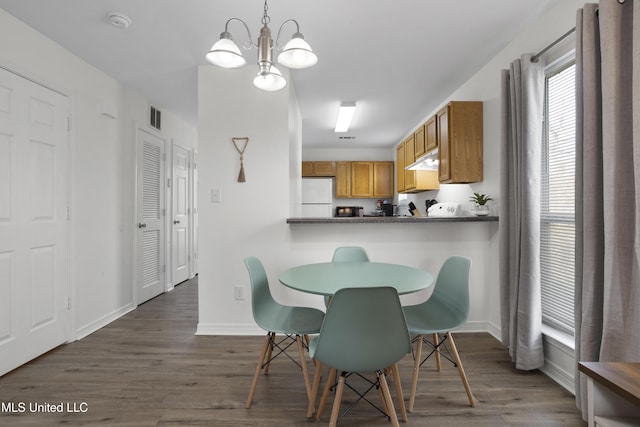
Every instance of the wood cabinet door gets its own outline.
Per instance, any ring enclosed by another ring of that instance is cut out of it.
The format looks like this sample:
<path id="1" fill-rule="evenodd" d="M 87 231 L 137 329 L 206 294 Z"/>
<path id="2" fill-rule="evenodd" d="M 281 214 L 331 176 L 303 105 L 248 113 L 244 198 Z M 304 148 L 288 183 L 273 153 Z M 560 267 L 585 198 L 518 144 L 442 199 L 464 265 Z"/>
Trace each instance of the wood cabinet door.
<path id="1" fill-rule="evenodd" d="M 404 149 L 405 159 L 404 164 L 405 166 L 409 165 L 415 161 L 415 140 L 413 134 L 405 140 L 405 151 Z M 416 188 L 416 175 L 415 171 L 411 170 L 405 170 L 404 179 L 404 186 L 405 190 L 412 190 Z"/>
<path id="2" fill-rule="evenodd" d="M 306 177 L 313 176 L 313 162 L 307 161 L 303 161 L 302 164 L 302 177 Z"/>
<path id="3" fill-rule="evenodd" d="M 447 106 L 437 113 L 437 138 L 439 150 L 439 182 L 447 182 L 451 180 L 451 164 L 450 151 L 449 128 L 449 107 Z"/>
<path id="4" fill-rule="evenodd" d="M 405 190 L 404 183 L 405 172 L 404 167 L 404 142 L 397 146 L 396 161 L 396 192 L 401 193 Z"/>
<path id="5" fill-rule="evenodd" d="M 425 136 L 425 125 L 421 125 L 414 133 L 414 151 L 416 159 L 426 153 Z"/>
<path id="6" fill-rule="evenodd" d="M 373 197 L 373 162 L 361 161 L 351 162 L 351 197 L 360 197 L 364 198 Z"/>
<path id="7" fill-rule="evenodd" d="M 337 164 L 333 161 L 302 161 L 302 177 L 331 177 L 335 176 L 336 171 L 335 169 Z"/>
<path id="8" fill-rule="evenodd" d="M 386 198 L 393 197 L 394 193 L 393 179 L 394 173 L 394 166 L 393 162 L 373 162 L 373 197 L 378 198 Z"/>
<path id="9" fill-rule="evenodd" d="M 336 168 L 335 162 L 331 161 L 314 161 L 313 164 L 313 172 L 314 176 L 321 177 L 331 177 L 335 176 L 335 166 Z"/>
<path id="10" fill-rule="evenodd" d="M 351 197 L 351 162 L 345 161 L 336 162 L 336 167 L 335 198 L 347 198 Z"/>
<path id="11" fill-rule="evenodd" d="M 424 127 L 425 129 L 425 153 L 433 150 L 438 147 L 437 136 L 437 125 L 436 116 L 433 116 L 426 122 Z"/>

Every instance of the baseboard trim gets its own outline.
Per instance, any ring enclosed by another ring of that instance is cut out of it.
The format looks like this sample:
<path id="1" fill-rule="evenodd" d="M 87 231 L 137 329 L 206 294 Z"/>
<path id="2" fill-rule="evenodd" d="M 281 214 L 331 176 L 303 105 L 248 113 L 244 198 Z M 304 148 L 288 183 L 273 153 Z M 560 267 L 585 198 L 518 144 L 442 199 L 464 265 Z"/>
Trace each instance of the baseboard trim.
<path id="1" fill-rule="evenodd" d="M 545 349 L 545 364 L 540 370 L 549 377 L 568 391 L 575 395 L 575 372 L 571 371 L 571 367 L 575 366 L 575 353 L 574 349 L 567 346 L 561 342 L 545 334 L 543 337 Z"/>
<path id="2" fill-rule="evenodd" d="M 126 305 L 115 310 L 100 318 L 95 321 L 88 324 L 76 330 L 76 340 L 79 340 L 102 328 L 112 322 L 116 320 L 126 314 L 132 311 L 136 308 L 132 302 Z"/>
<path id="3" fill-rule="evenodd" d="M 255 324 L 230 324 L 208 323 L 199 323 L 197 327 L 195 335 L 234 335 L 245 336 L 264 335 L 265 331 Z"/>

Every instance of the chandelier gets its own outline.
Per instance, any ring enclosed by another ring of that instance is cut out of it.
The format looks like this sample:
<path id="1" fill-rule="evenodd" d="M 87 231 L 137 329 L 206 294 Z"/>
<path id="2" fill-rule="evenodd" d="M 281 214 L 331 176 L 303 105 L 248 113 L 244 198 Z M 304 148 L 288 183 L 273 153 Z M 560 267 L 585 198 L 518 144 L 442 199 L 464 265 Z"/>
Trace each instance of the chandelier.
<path id="1" fill-rule="evenodd" d="M 277 59 L 278 63 L 290 69 L 300 69 L 312 66 L 317 62 L 317 56 L 312 52 L 311 48 L 299 31 L 299 23 L 293 19 L 289 19 L 282 23 L 278 31 L 275 44 L 271 36 L 271 31 L 268 25 L 270 21 L 267 2 L 265 0 L 264 9 L 264 14 L 261 21 L 263 25 L 261 29 L 257 44 L 254 43 L 248 26 L 244 21 L 238 18 L 230 18 L 225 25 L 225 30 L 221 33 L 220 38 L 212 47 L 205 57 L 209 63 L 224 68 L 238 68 L 243 66 L 247 63 L 228 30 L 229 24 L 234 21 L 242 23 L 248 34 L 249 42 L 242 45 L 244 49 L 249 50 L 254 47 L 258 49 L 258 73 L 253 82 L 254 86 L 264 91 L 276 91 L 285 87 L 287 83 L 279 70 L 273 65 L 272 54 L 274 46 L 282 51 Z M 289 42 L 282 46 L 279 42 L 280 34 L 284 26 L 292 21 L 296 26 L 296 31 Z"/>

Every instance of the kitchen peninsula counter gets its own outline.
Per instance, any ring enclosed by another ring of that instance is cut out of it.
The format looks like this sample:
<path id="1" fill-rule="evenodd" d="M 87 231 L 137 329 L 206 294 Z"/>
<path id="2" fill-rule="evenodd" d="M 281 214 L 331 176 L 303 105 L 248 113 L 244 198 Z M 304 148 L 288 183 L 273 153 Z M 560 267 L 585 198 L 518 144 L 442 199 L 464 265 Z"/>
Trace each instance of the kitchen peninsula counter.
<path id="1" fill-rule="evenodd" d="M 367 216 L 363 217 L 340 217 L 318 218 L 287 218 L 286 222 L 289 224 L 380 224 L 406 223 L 430 223 L 453 222 L 498 222 L 498 216 L 463 216 L 441 217 L 407 217 L 385 216 Z"/>

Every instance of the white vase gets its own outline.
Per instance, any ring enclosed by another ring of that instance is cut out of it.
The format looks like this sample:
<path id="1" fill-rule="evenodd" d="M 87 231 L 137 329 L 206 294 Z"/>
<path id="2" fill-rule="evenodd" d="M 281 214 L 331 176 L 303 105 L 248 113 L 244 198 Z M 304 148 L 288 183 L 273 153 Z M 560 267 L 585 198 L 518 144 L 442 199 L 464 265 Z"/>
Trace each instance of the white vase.
<path id="1" fill-rule="evenodd" d="M 477 216 L 487 216 L 491 213 L 490 212 L 489 206 L 485 205 L 478 205 L 476 204 L 473 211 L 473 214 Z"/>

